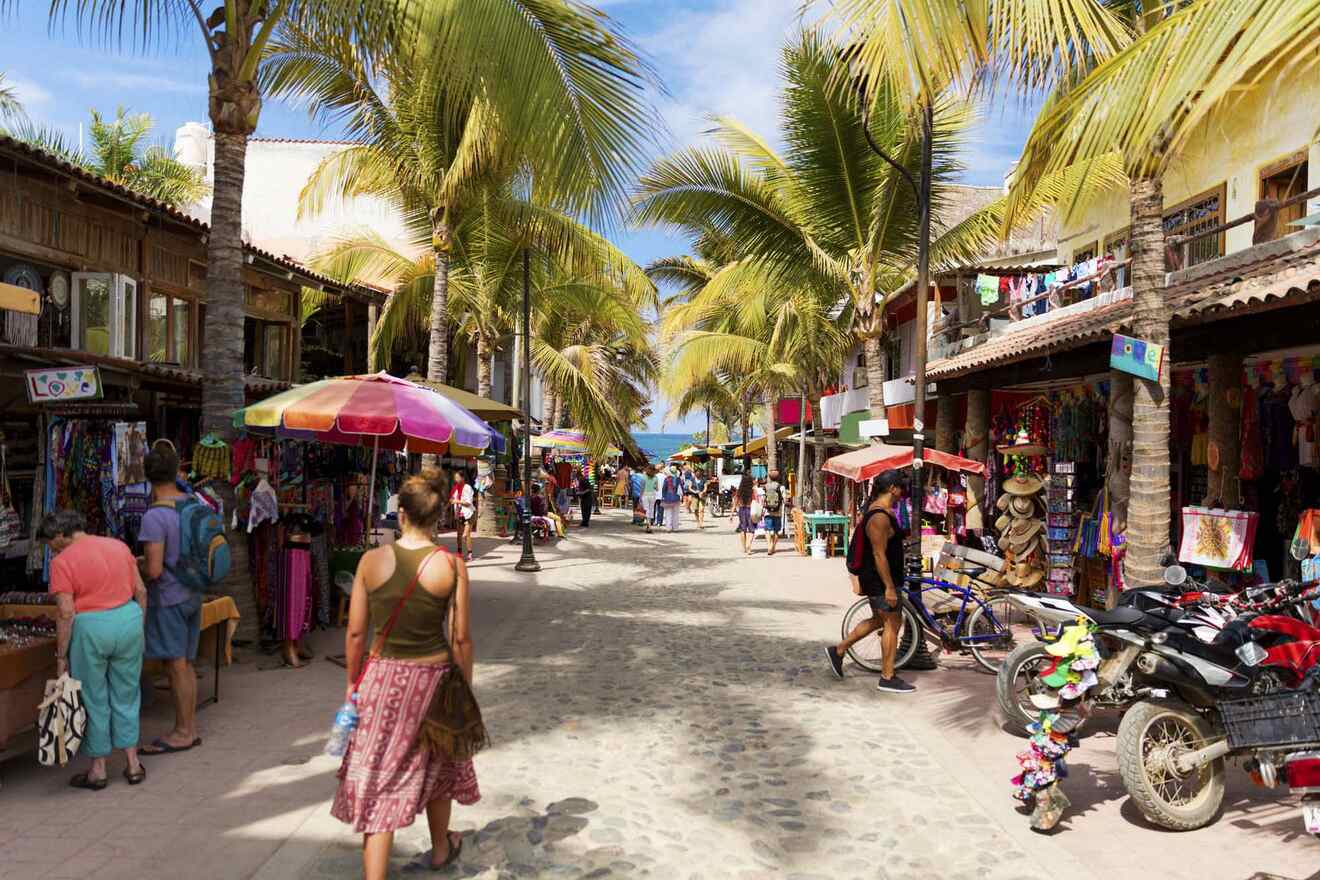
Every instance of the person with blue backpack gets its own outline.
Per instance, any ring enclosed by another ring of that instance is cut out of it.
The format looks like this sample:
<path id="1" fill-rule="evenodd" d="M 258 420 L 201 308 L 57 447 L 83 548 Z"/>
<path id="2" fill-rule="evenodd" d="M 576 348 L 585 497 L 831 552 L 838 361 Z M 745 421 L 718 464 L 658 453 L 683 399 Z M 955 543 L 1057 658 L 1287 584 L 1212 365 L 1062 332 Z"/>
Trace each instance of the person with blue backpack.
<path id="1" fill-rule="evenodd" d="M 147 455 L 143 466 L 152 488 L 152 504 L 143 518 L 138 537 L 145 551 L 142 563 L 148 598 L 145 631 L 145 658 L 165 662 L 175 710 L 175 728 L 141 749 L 141 754 L 152 755 L 186 751 L 202 744 L 196 721 L 197 682 L 194 667 L 200 633 L 203 590 L 224 577 L 229 567 L 229 554 L 220 519 L 211 508 L 177 486 L 179 463 L 177 453 L 166 444 L 157 444 Z"/>

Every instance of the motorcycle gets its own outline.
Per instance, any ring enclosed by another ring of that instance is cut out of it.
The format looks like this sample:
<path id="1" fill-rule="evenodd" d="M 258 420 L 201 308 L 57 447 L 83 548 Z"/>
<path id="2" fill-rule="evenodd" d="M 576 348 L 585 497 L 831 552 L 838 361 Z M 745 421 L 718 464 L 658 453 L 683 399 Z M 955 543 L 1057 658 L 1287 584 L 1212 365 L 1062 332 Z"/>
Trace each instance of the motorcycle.
<path id="1" fill-rule="evenodd" d="M 1124 593 L 1117 608 L 1110 612 L 1081 606 L 1059 596 L 1030 593 L 1011 593 L 1008 600 L 1039 623 L 1041 629 L 1070 623 L 1083 616 L 1098 625 L 1097 639 L 1103 653 L 1117 658 L 1133 652 L 1131 625 L 1144 621 L 1143 628 L 1169 629 L 1177 644 L 1197 642 L 1214 658 L 1231 658 L 1232 650 L 1249 640 L 1265 643 L 1269 651 L 1261 668 L 1250 675 L 1254 692 L 1263 693 L 1297 684 L 1301 677 L 1287 644 L 1303 640 L 1300 620 L 1278 614 L 1260 616 L 1267 611 L 1294 611 L 1305 603 L 1292 586 L 1270 585 L 1228 594 L 1214 592 L 1199 584 L 1191 583 L 1180 565 L 1166 567 L 1163 587 L 1135 588 Z M 1035 681 L 1037 671 L 1051 662 L 1044 643 L 1037 641 L 1021 644 L 1006 658 L 997 674 L 996 696 L 1004 718 L 1022 726 L 1036 718 L 1036 712 L 1029 699 L 1039 688 Z M 1091 696 L 1088 709 L 1126 709 L 1147 696 L 1150 689 L 1136 686 L 1134 675 L 1139 672 L 1130 661 L 1122 664 L 1122 673 L 1100 674 L 1101 687 Z"/>

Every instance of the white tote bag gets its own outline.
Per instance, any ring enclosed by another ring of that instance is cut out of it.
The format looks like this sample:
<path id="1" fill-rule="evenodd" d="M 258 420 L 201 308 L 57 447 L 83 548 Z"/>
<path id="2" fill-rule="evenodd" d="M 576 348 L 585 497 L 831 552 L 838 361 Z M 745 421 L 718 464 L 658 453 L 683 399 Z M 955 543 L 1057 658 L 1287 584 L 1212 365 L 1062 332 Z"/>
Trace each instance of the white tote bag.
<path id="1" fill-rule="evenodd" d="M 38 720 L 38 759 L 43 766 L 64 766 L 76 755 L 86 731 L 87 716 L 81 693 L 81 683 L 66 673 L 56 679 L 47 681 L 44 698 L 39 707 Z"/>

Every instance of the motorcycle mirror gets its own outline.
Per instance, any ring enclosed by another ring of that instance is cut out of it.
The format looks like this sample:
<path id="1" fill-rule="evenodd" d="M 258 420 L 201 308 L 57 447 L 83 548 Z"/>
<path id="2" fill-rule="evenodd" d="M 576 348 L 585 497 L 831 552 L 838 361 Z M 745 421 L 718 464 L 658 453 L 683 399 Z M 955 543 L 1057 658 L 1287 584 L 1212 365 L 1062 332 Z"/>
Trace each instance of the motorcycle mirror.
<path id="1" fill-rule="evenodd" d="M 1188 574 L 1185 568 L 1178 564 L 1172 564 L 1165 568 L 1164 573 L 1164 579 L 1165 583 L 1171 586 L 1182 586 L 1188 579 Z"/>

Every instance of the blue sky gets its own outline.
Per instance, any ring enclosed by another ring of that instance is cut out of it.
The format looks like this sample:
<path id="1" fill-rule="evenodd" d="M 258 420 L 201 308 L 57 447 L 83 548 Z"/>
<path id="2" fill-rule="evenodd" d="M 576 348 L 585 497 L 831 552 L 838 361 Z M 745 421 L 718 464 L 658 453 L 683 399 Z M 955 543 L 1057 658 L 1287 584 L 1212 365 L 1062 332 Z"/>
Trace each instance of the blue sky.
<path id="1" fill-rule="evenodd" d="M 700 139 L 710 114 L 733 115 L 757 130 L 773 136 L 776 128 L 778 47 L 794 29 L 801 0 L 595 0 L 597 4 L 617 20 L 649 56 L 670 93 L 658 103 L 670 133 L 670 149 Z M 157 119 L 157 139 L 170 144 L 175 128 L 187 121 L 206 122 L 206 57 L 199 38 L 191 28 L 149 52 L 120 49 L 80 37 L 73 27 L 48 27 L 46 3 L 29 0 L 0 22 L 0 66 L 35 120 L 62 128 L 74 139 L 92 107 L 109 114 L 119 104 Z M 1021 149 L 1031 116 L 1017 105 L 988 108 L 965 156 L 967 183 L 997 185 Z M 317 137 L 337 134 L 310 122 L 303 114 L 271 100 L 263 110 L 257 135 L 269 137 Z M 640 230 L 617 235 L 620 244 L 639 263 L 686 250 L 683 240 L 662 231 Z M 682 424 L 667 423 L 665 431 L 698 430 L 697 417 Z M 649 430 L 659 430 L 665 406 L 658 404 Z"/>

